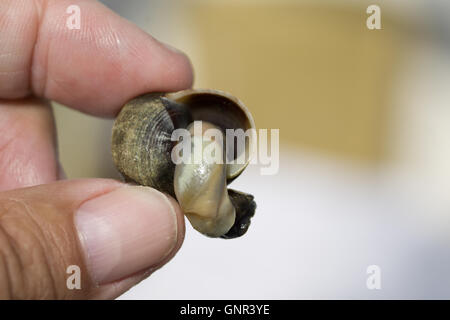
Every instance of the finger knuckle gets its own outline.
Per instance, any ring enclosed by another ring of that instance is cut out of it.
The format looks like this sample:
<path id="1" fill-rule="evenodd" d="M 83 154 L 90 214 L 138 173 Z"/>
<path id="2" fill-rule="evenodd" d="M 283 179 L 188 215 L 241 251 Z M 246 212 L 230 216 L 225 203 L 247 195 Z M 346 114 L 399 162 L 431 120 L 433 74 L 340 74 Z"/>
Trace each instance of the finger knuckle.
<path id="1" fill-rule="evenodd" d="M 20 299 L 43 299 L 47 298 L 52 299 L 58 297 L 57 287 L 55 284 L 56 270 L 52 267 L 54 258 L 52 258 L 47 243 L 48 235 L 37 220 L 31 209 L 25 202 L 8 198 L 7 200 L 0 200 L 0 278 L 3 278 L 0 282 L 1 289 L 0 294 L 5 296 L 1 298 Z"/>

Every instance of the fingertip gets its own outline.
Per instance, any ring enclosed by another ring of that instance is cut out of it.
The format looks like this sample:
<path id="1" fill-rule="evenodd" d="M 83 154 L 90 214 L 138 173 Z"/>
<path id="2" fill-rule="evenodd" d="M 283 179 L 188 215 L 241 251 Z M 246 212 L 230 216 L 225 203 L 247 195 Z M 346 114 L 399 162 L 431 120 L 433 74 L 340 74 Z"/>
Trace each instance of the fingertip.
<path id="1" fill-rule="evenodd" d="M 93 290 L 91 298 L 96 299 L 114 299 L 126 292 L 131 288 L 150 276 L 166 264 L 173 258 L 180 248 L 184 240 L 185 230 L 184 215 L 177 201 L 167 194 L 162 194 L 155 190 L 153 191 L 165 196 L 165 201 L 171 209 L 172 212 L 175 213 L 177 222 L 177 240 L 175 245 L 169 254 L 157 264 L 151 267 L 147 268 L 120 280 L 98 286 Z"/>
<path id="2" fill-rule="evenodd" d="M 177 72 L 174 76 L 174 83 L 175 91 L 187 89 L 192 87 L 194 79 L 194 74 L 193 67 L 191 61 L 187 55 L 187 54 L 165 43 L 162 44 L 167 50 L 171 52 L 175 55 L 174 60 L 174 70 Z"/>
<path id="3" fill-rule="evenodd" d="M 192 64 L 187 54 L 166 43 L 160 41 L 148 34 L 140 30 L 136 30 L 136 38 L 128 36 L 126 41 L 129 41 L 124 45 L 130 53 L 128 58 L 130 67 L 129 72 L 133 74 L 136 81 L 135 85 L 134 95 L 128 98 L 131 99 L 138 95 L 150 92 L 173 92 L 190 88 L 193 84 L 194 73 Z M 143 38 L 140 37 L 144 34 Z"/>
<path id="4" fill-rule="evenodd" d="M 174 249 L 179 243 L 179 228 L 178 224 L 180 212 L 161 192 L 151 188 L 140 186 L 130 186 L 126 185 L 106 194 L 90 199 L 82 204 L 76 211 L 74 218 L 75 224 L 87 264 L 93 279 L 97 285 L 113 282 L 130 276 L 140 271 L 161 266 L 167 261 L 167 257 L 174 254 Z"/>

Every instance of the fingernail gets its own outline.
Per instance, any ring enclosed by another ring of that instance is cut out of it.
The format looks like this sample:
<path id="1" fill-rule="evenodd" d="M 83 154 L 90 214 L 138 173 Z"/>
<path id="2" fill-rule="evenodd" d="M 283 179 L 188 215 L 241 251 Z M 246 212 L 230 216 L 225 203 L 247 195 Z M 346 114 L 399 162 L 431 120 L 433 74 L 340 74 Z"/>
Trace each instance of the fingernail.
<path id="1" fill-rule="evenodd" d="M 167 197 L 163 194 L 151 188 L 139 186 L 126 186 L 92 199 L 82 204 L 75 214 L 75 223 L 85 255 L 88 269 L 94 281 L 98 284 L 104 284 L 128 277 L 137 272 L 145 270 L 155 266 L 171 253 L 177 243 L 177 220 L 175 211 Z"/>

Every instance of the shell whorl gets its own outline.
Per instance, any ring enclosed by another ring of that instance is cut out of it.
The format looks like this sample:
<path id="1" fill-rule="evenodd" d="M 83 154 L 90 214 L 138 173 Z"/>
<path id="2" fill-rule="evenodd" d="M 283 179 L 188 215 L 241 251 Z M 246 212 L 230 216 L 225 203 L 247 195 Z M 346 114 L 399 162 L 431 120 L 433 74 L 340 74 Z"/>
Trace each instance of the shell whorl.
<path id="1" fill-rule="evenodd" d="M 226 129 L 244 129 L 254 128 L 254 122 L 249 112 L 239 100 L 224 92 L 212 90 L 194 90 L 190 89 L 174 93 L 155 93 L 142 95 L 130 101 L 124 106 L 116 119 L 112 134 L 112 156 L 117 168 L 126 181 L 152 187 L 170 195 L 178 200 L 194 228 L 207 236 L 227 238 L 234 238 L 243 235 L 247 230 L 256 207 L 253 196 L 226 188 L 227 184 L 240 175 L 249 162 L 249 157 L 235 164 L 207 165 L 211 172 L 215 171 L 220 173 L 199 178 L 193 165 L 176 165 L 172 160 L 172 151 L 177 142 L 171 139 L 175 129 L 188 127 L 195 120 L 199 120 L 216 128 L 224 133 Z M 249 136 L 245 146 L 246 153 L 250 153 L 254 136 Z M 184 185 L 191 186 L 180 193 L 179 189 Z M 242 154 L 236 154 L 236 159 L 242 160 Z M 227 152 L 225 145 L 223 150 L 224 156 Z M 201 199 L 196 202 L 188 198 Z M 220 193 L 214 194 L 215 189 Z"/>
<path id="2" fill-rule="evenodd" d="M 187 126 L 191 119 L 189 112 L 186 108 L 172 101 L 162 98 L 161 94 L 147 94 L 134 99 L 125 105 L 116 119 L 112 136 L 112 156 L 117 167 L 127 181 L 155 188 L 174 197 L 173 180 L 175 166 L 171 159 L 171 151 L 174 143 L 171 139 L 171 135 L 174 129 Z"/>

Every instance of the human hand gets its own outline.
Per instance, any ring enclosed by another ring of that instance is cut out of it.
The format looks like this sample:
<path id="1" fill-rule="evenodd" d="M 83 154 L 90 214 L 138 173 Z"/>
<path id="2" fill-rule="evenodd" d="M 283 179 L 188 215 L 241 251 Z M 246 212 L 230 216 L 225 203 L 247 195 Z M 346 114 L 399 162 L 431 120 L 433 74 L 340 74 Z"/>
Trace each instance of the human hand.
<path id="1" fill-rule="evenodd" d="M 107 179 L 58 180 L 64 178 L 58 159 L 53 115 L 48 100 L 55 100 L 67 106 L 92 115 L 104 117 L 114 117 L 126 101 L 142 93 L 154 91 L 175 91 L 190 87 L 192 83 L 191 65 L 185 56 L 167 47 L 97 2 L 88 0 L 1 0 L 0 8 L 0 298 L 31 299 L 106 299 L 115 298 L 165 264 L 178 250 L 184 238 L 184 219 L 176 201 L 151 188 L 133 186 Z M 81 29 L 69 29 L 66 24 L 67 17 L 66 8 L 75 3 L 81 10 Z M 81 289 L 67 287 L 67 279 L 76 273 L 70 266 L 79 266 Z"/>

